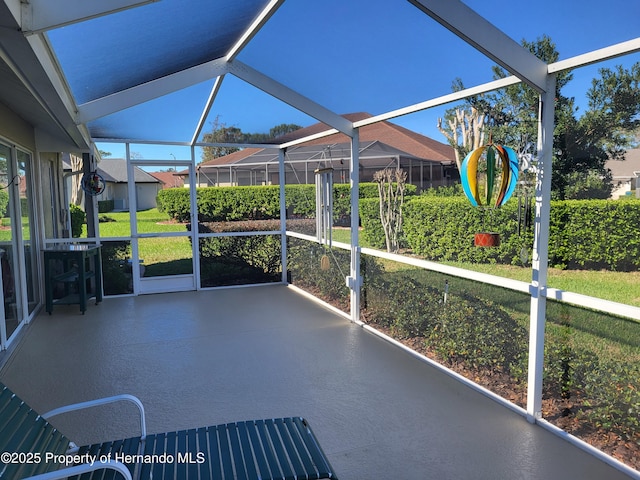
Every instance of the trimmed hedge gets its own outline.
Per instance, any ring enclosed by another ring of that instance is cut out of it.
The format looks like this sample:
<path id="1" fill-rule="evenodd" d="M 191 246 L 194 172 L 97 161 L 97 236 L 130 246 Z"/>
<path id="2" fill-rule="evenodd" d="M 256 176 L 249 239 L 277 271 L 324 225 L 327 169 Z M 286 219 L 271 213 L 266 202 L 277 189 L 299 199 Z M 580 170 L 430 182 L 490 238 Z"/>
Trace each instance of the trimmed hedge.
<path id="1" fill-rule="evenodd" d="M 433 260 L 472 262 L 493 262 L 511 264 L 521 263 L 520 254 L 523 247 L 531 248 L 533 241 L 533 233 L 530 229 L 518 236 L 518 223 L 517 202 L 510 202 L 498 209 L 480 209 L 472 207 L 465 198 L 436 198 L 422 197 L 408 203 L 405 208 L 404 230 L 408 245 L 417 254 Z M 501 237 L 500 247 L 491 248 L 476 248 L 473 243 L 476 232 L 498 232 Z"/>
<path id="2" fill-rule="evenodd" d="M 449 294 L 447 304 L 443 303 L 443 290 L 434 285 L 441 280 L 432 273 L 422 270 L 386 271 L 378 260 L 365 256 L 363 260 L 368 262 L 363 289 L 363 316 L 367 322 L 390 330 L 391 334 L 401 339 L 412 339 L 420 343 L 440 362 L 459 371 L 480 384 L 483 377 L 504 374 L 501 387 L 516 391 L 526 379 L 527 372 L 528 330 L 523 322 L 508 303 L 489 301 L 484 290 L 474 290 L 473 285 L 458 285 L 455 291 Z M 640 374 L 640 365 L 622 358 L 601 359 L 589 346 L 570 341 L 573 327 L 559 325 L 551 320 L 545 335 L 544 398 L 571 399 L 572 413 L 590 428 L 597 428 L 636 442 L 640 428 L 640 390 L 634 387 Z M 614 338 L 610 338 L 614 350 L 619 343 Z M 568 307 L 578 313 L 580 307 Z"/>
<path id="3" fill-rule="evenodd" d="M 7 205 L 8 207 L 9 198 L 8 191 L 5 189 L 0 189 L 0 218 L 7 216 Z"/>
<path id="4" fill-rule="evenodd" d="M 487 210 L 474 208 L 463 198 L 446 198 L 421 196 L 409 199 L 404 206 L 403 232 L 405 245 L 416 254 L 431 260 L 474 262 L 492 262 L 508 264 L 520 264 L 523 246 L 529 256 L 533 243 L 532 227 L 518 233 L 518 203 L 512 200 L 499 209 Z M 640 201 L 572 200 L 551 202 L 549 265 L 558 268 L 581 268 L 626 271 L 640 268 Z M 384 236 L 378 216 L 377 200 L 367 199 L 360 203 L 361 222 L 364 227 L 363 236 L 373 247 L 384 248 Z M 492 231 L 501 234 L 501 243 L 499 247 L 489 248 L 478 248 L 473 246 L 474 233 L 483 231 Z"/>
<path id="5" fill-rule="evenodd" d="M 86 215 L 84 211 L 80 207 L 70 203 L 71 228 L 72 238 L 79 238 L 82 234 L 82 228 L 84 223 L 86 223 Z"/>
<path id="6" fill-rule="evenodd" d="M 634 270 L 640 268 L 640 202 L 635 200 L 625 201 L 590 200 L 572 200 L 563 202 L 551 202 L 551 218 L 550 263 L 557 267 L 568 268 L 608 269 L 622 271 Z"/>
<path id="7" fill-rule="evenodd" d="M 212 222 L 261 219 L 274 219 L 280 217 L 279 186 L 246 186 L 244 187 L 214 187 L 198 188 L 196 192 L 198 208 L 198 219 L 202 222 Z M 289 218 L 306 218 L 315 216 L 315 185 L 285 185 L 285 200 Z M 167 189 L 159 192 L 157 199 L 158 209 L 179 221 L 189 221 L 190 206 L 188 189 Z M 348 222 L 350 214 L 350 185 L 337 183 L 334 187 L 334 221 L 338 224 Z M 377 184 L 373 183 L 360 184 L 359 194 L 360 198 L 378 197 Z M 417 188 L 413 185 L 407 185 L 407 195 L 415 195 Z"/>
<path id="8" fill-rule="evenodd" d="M 416 254 L 435 261 L 490 262 L 509 264 L 520 264 L 525 260 L 528 264 L 533 243 L 533 231 L 531 227 L 518 231 L 518 201 L 512 200 L 499 209 L 480 209 L 472 207 L 464 197 L 445 197 L 415 196 L 415 186 L 408 185 L 404 208 L 404 218 L 401 245 L 409 248 Z M 549 265 L 558 268 L 582 268 L 626 271 L 640 268 L 640 201 L 571 200 L 551 202 Z M 279 218 L 279 186 L 254 186 L 250 187 L 210 187 L 197 189 L 198 217 L 201 222 L 271 219 Z M 373 247 L 384 248 L 384 236 L 379 217 L 379 205 L 377 184 L 369 183 L 360 185 L 360 220 L 363 227 L 362 238 Z M 315 185 L 287 185 L 285 189 L 287 218 L 308 218 L 315 216 Z M 179 221 L 189 221 L 189 195 L 187 189 L 165 189 L 158 194 L 158 207 Z M 338 184 L 334 186 L 334 223 L 347 225 L 350 217 L 350 200 L 349 185 Z M 498 232 L 501 237 L 500 247 L 478 248 L 473 245 L 474 234 L 482 231 Z M 529 226 L 533 221 L 531 212 Z"/>
<path id="9" fill-rule="evenodd" d="M 105 213 L 113 211 L 115 207 L 115 203 L 113 199 L 109 200 L 102 200 L 97 202 L 98 206 L 98 213 Z"/>

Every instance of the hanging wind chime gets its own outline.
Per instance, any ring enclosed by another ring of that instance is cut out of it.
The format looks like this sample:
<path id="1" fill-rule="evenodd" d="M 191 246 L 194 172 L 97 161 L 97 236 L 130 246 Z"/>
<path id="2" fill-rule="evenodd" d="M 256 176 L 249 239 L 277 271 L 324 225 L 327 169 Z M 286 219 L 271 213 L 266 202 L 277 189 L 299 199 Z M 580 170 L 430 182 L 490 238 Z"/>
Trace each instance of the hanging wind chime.
<path id="1" fill-rule="evenodd" d="M 514 193 L 518 178 L 518 160 L 515 152 L 512 148 L 492 143 L 491 136 L 489 143 L 470 152 L 466 156 L 461 165 L 461 182 L 463 190 L 470 203 L 475 207 L 493 209 L 504 205 Z M 498 246 L 500 242 L 499 234 L 494 232 L 481 232 L 475 234 L 474 245 L 480 247 L 487 247 Z"/>

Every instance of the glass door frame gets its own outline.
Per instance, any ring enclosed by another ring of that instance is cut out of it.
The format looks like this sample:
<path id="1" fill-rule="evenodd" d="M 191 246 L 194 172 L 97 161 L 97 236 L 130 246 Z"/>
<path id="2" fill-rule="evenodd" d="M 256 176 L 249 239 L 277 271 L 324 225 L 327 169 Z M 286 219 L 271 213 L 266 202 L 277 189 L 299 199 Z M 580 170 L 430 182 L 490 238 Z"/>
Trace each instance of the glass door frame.
<path id="1" fill-rule="evenodd" d="M 196 196 L 194 179 L 195 171 L 193 160 L 145 160 L 128 158 L 127 165 L 128 191 L 130 211 L 132 272 L 134 295 L 157 293 L 164 293 L 194 290 L 199 289 L 199 263 L 198 258 L 199 252 L 197 234 L 198 228 L 192 228 L 184 233 L 172 232 L 138 233 L 137 199 L 134 168 L 139 167 L 165 165 L 188 168 L 189 174 L 189 184 L 184 187 L 189 189 L 190 205 L 191 205 L 190 220 L 191 225 L 197 225 L 197 219 Z M 160 276 L 144 278 L 141 274 L 141 268 L 139 241 L 146 238 L 169 238 L 172 237 L 187 237 L 191 239 L 192 257 L 192 274 L 179 274 L 167 276 Z"/>
<path id="2" fill-rule="evenodd" d="M 42 299 L 38 297 L 33 309 L 29 312 L 29 303 L 27 279 L 30 273 L 32 280 L 34 275 L 36 283 L 33 288 L 40 291 L 41 266 L 39 254 L 33 255 L 34 251 L 39 252 L 40 247 L 39 226 L 34 220 L 38 216 L 33 214 L 39 205 L 39 199 L 35 197 L 37 190 L 33 188 L 36 173 L 34 153 L 28 149 L 0 137 L 0 144 L 7 148 L 9 154 L 7 160 L 7 188 L 9 199 L 6 212 L 11 221 L 11 248 L 13 252 L 13 260 L 10 264 L 14 283 L 17 327 L 8 335 L 4 305 L 0 312 L 0 351 L 5 350 L 25 324 L 28 324 L 35 315 L 42 304 Z M 27 265 L 25 251 L 25 242 L 22 230 L 22 213 L 20 191 L 20 185 L 24 181 L 27 195 L 29 223 L 29 240 L 32 251 L 31 272 L 27 272 Z M 25 160 L 30 164 L 25 166 L 25 178 L 19 177 L 19 151 L 27 156 Z M 0 279 L 0 287 L 3 291 L 4 286 Z M 21 180 L 15 182 L 16 177 Z"/>

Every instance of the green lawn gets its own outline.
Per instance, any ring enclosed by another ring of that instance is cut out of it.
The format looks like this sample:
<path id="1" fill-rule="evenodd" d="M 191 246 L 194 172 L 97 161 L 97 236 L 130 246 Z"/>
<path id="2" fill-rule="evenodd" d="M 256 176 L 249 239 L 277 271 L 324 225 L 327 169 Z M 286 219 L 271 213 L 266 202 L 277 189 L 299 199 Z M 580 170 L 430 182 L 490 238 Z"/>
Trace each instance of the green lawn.
<path id="1" fill-rule="evenodd" d="M 170 221 L 169 216 L 160 212 L 155 208 L 153 209 L 137 212 L 137 227 L 138 233 L 182 232 L 187 232 L 185 224 Z M 111 212 L 104 214 L 100 214 L 99 219 L 108 220 L 99 222 L 100 237 L 107 237 L 130 236 L 130 215 L 128 211 L 126 212 Z M 86 237 L 86 224 L 83 228 L 83 237 Z"/>
<path id="2" fill-rule="evenodd" d="M 640 307 L 640 272 L 624 272 L 548 269 L 548 285 L 555 288 Z M 183 260 L 183 264 L 188 264 L 184 260 L 191 259 L 191 246 L 187 237 L 144 239 L 140 246 L 140 255 L 148 269 L 153 273 L 153 265 L 167 264 L 174 260 Z M 185 224 L 171 222 L 168 216 L 154 209 L 138 212 L 138 233 L 186 232 Z M 531 279 L 531 268 L 506 265 L 455 263 L 449 263 L 454 266 L 527 282 Z M 100 214 L 101 218 L 110 220 L 99 224 L 101 238 L 130 236 L 129 212 L 110 212 L 105 214 Z M 350 230 L 346 228 L 336 228 L 333 232 L 333 239 L 337 242 L 350 243 Z M 11 241 L 11 231 L 7 229 L 0 229 L 0 241 Z M 11 224 L 8 219 L 2 219 L 0 224 L 5 227 Z M 86 224 L 83 228 L 83 237 L 86 237 Z M 180 273 L 187 267 L 177 269 Z M 166 270 L 172 270 L 168 266 Z"/>
<path id="3" fill-rule="evenodd" d="M 581 270 L 565 270 L 550 268 L 548 272 L 548 286 L 562 290 L 583 294 L 629 305 L 640 306 L 640 272 L 624 272 Z M 477 264 L 457 262 L 444 262 L 450 265 L 474 271 L 491 274 L 521 281 L 530 282 L 532 273 L 531 267 L 522 267 L 510 265 L 484 264 Z M 350 243 L 350 229 L 340 228 L 333 231 L 333 240 L 337 242 Z M 361 238 L 361 244 L 364 248 L 369 246 Z M 394 268 L 404 268 L 397 264 Z"/>
<path id="4" fill-rule="evenodd" d="M 145 266 L 145 277 L 176 274 L 192 273 L 192 251 L 189 237 L 144 238 L 139 240 L 139 255 Z M 139 233 L 187 232 L 185 224 L 170 221 L 169 216 L 155 209 L 137 212 L 137 229 Z M 98 215 L 102 220 L 99 224 L 100 238 L 117 237 L 127 237 L 131 235 L 129 212 L 111 212 Z M 86 237 L 86 224 L 83 228 L 83 236 Z"/>

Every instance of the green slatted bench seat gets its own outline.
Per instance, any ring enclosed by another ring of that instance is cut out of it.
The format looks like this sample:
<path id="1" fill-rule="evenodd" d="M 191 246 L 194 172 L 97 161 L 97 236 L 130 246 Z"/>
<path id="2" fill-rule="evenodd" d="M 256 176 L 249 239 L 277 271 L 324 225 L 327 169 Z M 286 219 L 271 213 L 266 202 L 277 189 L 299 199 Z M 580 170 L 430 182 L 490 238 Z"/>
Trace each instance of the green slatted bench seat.
<path id="1" fill-rule="evenodd" d="M 0 464 L 0 479 L 15 480 L 19 479 L 48 480 L 67 478 L 78 480 L 132 480 L 256 480 L 333 479 L 337 477 L 306 420 L 300 417 L 245 421 L 159 434 L 146 434 L 143 405 L 135 397 L 124 395 L 63 407 L 42 415 L 35 412 L 4 385 L 0 384 L 0 452 L 4 452 Z M 62 413 L 118 401 L 132 401 L 140 408 L 141 436 L 78 447 L 48 422 L 48 418 Z M 75 460 L 75 463 L 63 464 L 68 460 Z"/>

